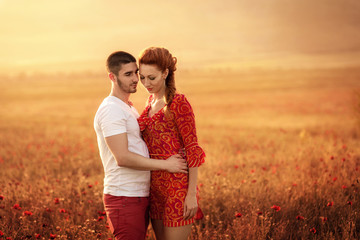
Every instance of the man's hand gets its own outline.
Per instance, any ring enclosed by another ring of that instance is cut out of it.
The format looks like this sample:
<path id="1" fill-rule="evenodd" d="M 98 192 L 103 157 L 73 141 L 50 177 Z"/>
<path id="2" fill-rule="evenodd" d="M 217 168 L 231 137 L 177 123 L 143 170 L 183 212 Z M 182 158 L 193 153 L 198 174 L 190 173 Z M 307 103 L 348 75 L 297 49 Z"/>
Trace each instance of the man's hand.
<path id="1" fill-rule="evenodd" d="M 167 171 L 173 173 L 188 173 L 188 169 L 186 160 L 182 158 L 179 154 L 176 154 L 166 159 L 164 163 L 166 164 L 165 169 Z"/>

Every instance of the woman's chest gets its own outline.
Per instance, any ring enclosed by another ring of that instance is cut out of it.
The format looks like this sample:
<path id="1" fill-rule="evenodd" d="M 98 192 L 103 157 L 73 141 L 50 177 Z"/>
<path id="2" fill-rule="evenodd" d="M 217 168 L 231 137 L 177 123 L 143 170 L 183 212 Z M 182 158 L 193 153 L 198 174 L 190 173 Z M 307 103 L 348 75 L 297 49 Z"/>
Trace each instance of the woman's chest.
<path id="1" fill-rule="evenodd" d="M 154 121 L 149 121 L 148 125 L 143 133 L 144 138 L 151 142 L 154 141 L 172 142 L 176 142 L 180 139 L 179 138 L 178 132 L 175 124 L 174 121 L 169 120 L 165 120 L 161 118 Z"/>

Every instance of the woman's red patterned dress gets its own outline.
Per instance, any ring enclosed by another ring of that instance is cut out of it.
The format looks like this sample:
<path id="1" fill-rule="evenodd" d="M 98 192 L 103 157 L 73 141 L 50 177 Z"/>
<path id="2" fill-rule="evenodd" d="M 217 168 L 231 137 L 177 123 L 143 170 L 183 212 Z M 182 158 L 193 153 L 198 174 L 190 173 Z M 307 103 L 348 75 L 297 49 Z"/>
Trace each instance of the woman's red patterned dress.
<path id="1" fill-rule="evenodd" d="M 170 106 L 170 115 L 165 117 L 164 108 L 149 118 L 150 101 L 152 101 L 152 96 L 149 97 L 148 104 L 141 115 L 138 120 L 143 137 L 148 147 L 151 159 L 166 159 L 175 154 L 182 153 L 184 148 L 188 167 L 197 167 L 204 163 L 205 154 L 201 147 L 198 145 L 193 110 L 184 95 L 176 93 Z M 150 201 L 150 215 L 152 219 L 162 219 L 165 226 L 172 227 L 183 226 L 194 222 L 194 218 L 186 221 L 183 220 L 183 215 L 184 203 L 188 188 L 188 174 L 178 173 L 170 173 L 166 171 L 152 171 L 151 176 Z"/>

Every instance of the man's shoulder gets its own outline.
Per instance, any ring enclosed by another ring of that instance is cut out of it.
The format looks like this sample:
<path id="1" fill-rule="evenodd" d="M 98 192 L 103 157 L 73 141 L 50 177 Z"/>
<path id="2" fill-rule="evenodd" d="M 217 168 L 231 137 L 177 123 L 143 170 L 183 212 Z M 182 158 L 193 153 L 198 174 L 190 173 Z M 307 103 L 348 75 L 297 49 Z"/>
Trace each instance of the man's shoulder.
<path id="1" fill-rule="evenodd" d="M 95 117 L 101 118 L 105 116 L 109 116 L 126 117 L 129 113 L 120 105 L 116 103 L 116 101 L 110 97 L 106 97 L 100 105 L 97 112 Z"/>
<path id="2" fill-rule="evenodd" d="M 99 109 L 108 109 L 113 111 L 117 111 L 126 112 L 126 109 L 125 109 L 114 99 L 110 96 L 106 98 L 105 98 L 101 104 L 100 103 Z"/>

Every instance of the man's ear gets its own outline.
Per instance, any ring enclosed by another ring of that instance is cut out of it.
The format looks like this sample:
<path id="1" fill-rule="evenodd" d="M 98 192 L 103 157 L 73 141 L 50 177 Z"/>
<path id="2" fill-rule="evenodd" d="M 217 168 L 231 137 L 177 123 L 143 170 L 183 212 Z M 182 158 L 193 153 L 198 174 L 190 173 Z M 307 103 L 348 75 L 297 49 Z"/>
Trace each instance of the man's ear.
<path id="1" fill-rule="evenodd" d="M 109 79 L 113 82 L 115 82 L 116 79 L 114 74 L 110 72 L 109 74 L 108 72 L 108 75 Z"/>

